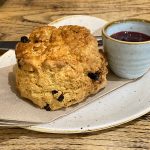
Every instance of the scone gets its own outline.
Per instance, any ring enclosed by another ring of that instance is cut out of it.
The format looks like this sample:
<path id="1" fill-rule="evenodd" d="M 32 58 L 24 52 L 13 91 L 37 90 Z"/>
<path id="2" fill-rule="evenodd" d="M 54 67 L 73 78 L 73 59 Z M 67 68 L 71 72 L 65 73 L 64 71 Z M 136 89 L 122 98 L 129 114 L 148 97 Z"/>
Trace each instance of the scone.
<path id="1" fill-rule="evenodd" d="M 21 96 L 26 98 L 30 100 L 41 108 L 45 108 L 47 110 L 55 110 L 75 104 L 80 102 L 86 99 L 89 95 L 94 94 L 106 86 L 107 63 L 104 56 L 102 51 L 99 51 L 97 41 L 92 35 L 89 30 L 84 27 L 68 25 L 57 28 L 52 26 L 39 27 L 33 30 L 29 37 L 25 36 L 21 38 L 21 42 L 18 43 L 16 47 L 16 55 L 18 66 L 16 72 L 16 83 L 17 87 L 20 92 Z"/>

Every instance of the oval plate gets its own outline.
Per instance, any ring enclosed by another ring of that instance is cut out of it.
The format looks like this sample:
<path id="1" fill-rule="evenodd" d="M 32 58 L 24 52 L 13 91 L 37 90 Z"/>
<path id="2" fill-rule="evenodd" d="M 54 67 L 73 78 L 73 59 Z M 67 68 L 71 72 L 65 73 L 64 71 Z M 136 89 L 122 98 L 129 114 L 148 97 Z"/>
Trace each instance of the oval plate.
<path id="1" fill-rule="evenodd" d="M 25 129 L 27 129 L 41 132 L 54 133 L 61 133 L 65 134 L 72 133 L 79 133 L 95 131 L 104 129 L 119 125 L 128 122 L 141 116 L 149 112 L 150 110 L 150 94 L 147 89 L 150 89 L 150 72 L 143 77 L 135 82 L 126 85 L 97 100 L 81 109 L 73 113 L 62 118 L 47 124 L 39 125 L 35 126 L 31 126 Z M 95 17 L 78 15 L 76 16 L 71 16 L 62 18 L 49 24 L 57 27 L 65 25 L 77 25 L 84 26 L 91 30 L 92 33 L 99 35 L 100 28 L 106 23 L 106 21 Z"/>

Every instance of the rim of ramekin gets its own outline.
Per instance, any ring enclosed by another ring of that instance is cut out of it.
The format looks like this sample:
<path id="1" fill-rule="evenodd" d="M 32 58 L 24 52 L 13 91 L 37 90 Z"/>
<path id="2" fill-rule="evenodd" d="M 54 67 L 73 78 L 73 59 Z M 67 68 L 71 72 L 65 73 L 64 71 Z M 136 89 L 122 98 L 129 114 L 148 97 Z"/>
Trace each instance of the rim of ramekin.
<path id="1" fill-rule="evenodd" d="M 128 18 L 130 19 L 122 19 L 113 21 L 106 24 L 102 29 L 102 35 L 103 35 L 107 38 L 114 41 L 121 43 L 134 45 L 137 44 L 141 44 L 150 43 L 150 39 L 149 41 L 137 42 L 131 42 L 118 40 L 113 38 L 106 33 L 106 29 L 111 26 L 111 25 L 116 24 L 122 23 L 130 21 L 139 22 L 145 22 L 150 24 L 150 20 L 142 19 L 132 18 Z"/>

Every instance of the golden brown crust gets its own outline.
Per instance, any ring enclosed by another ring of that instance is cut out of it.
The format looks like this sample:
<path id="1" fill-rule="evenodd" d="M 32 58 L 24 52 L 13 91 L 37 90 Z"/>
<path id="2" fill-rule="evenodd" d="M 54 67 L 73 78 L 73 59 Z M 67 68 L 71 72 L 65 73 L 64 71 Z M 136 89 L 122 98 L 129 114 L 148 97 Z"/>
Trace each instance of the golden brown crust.
<path id="1" fill-rule="evenodd" d="M 22 96 L 27 98 L 31 100 L 42 108 L 48 104 L 49 104 L 52 110 L 58 109 L 62 107 L 67 107 L 73 104 L 77 103 L 81 101 L 91 94 L 95 93 L 106 85 L 107 63 L 102 52 L 99 52 L 96 39 L 91 35 L 89 30 L 84 27 L 76 26 L 68 25 L 70 26 L 63 26 L 58 28 L 54 27 L 48 26 L 37 28 L 33 30 L 29 37 L 30 41 L 29 43 L 25 43 L 19 42 L 16 48 L 16 57 L 18 61 L 19 65 L 16 75 L 17 86 Z M 95 81 L 88 77 L 89 71 L 93 73 L 98 72 L 100 77 Z M 64 97 L 62 101 L 58 101 L 58 97 L 54 96 L 52 93 L 53 90 L 57 90 L 60 95 L 63 94 Z"/>

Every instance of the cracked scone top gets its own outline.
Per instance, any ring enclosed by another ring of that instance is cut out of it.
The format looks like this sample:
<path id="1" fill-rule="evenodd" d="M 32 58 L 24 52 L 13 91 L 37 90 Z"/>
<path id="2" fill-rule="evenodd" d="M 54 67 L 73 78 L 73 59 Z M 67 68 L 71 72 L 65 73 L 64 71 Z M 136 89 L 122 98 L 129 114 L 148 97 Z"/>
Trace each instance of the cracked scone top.
<path id="1" fill-rule="evenodd" d="M 18 66 L 16 72 L 16 79 L 17 87 L 20 92 L 21 96 L 26 98 L 30 100 L 41 108 L 45 108 L 47 110 L 54 110 L 69 106 L 80 102 L 86 99 L 90 95 L 95 93 L 106 86 L 107 63 L 101 51 L 99 51 L 98 46 L 96 39 L 92 36 L 89 30 L 84 27 L 68 25 L 57 28 L 52 26 L 39 27 L 33 30 L 28 39 L 27 37 L 22 37 L 20 42 L 16 45 L 16 55 Z"/>

